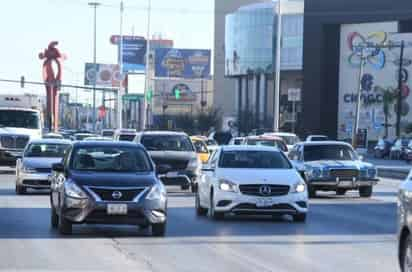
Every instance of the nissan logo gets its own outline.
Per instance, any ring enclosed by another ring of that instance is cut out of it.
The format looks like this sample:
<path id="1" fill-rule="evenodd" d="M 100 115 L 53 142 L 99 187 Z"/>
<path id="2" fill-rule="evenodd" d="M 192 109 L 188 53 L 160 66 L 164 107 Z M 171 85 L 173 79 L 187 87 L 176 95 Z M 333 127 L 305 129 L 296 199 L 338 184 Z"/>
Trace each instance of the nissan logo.
<path id="1" fill-rule="evenodd" d="M 112 194 L 112 198 L 118 200 L 122 198 L 122 193 L 119 191 L 114 191 Z"/>
<path id="2" fill-rule="evenodd" d="M 260 185 L 259 191 L 262 196 L 270 196 L 272 192 L 271 187 L 268 185 L 262 185 L 261 187 Z"/>

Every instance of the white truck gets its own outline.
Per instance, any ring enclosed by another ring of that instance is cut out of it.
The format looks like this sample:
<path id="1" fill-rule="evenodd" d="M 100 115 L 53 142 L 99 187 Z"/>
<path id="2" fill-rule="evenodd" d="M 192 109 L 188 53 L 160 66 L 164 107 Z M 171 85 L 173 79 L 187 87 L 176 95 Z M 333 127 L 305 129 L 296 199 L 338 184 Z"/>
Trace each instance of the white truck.
<path id="1" fill-rule="evenodd" d="M 18 157 L 21 157 L 23 151 L 28 142 L 33 139 L 38 139 L 42 137 L 42 129 L 43 121 L 41 107 L 42 109 L 42 104 L 40 98 L 35 95 L 23 94 L 25 95 L 0 95 L 0 166 L 10 165 L 14 165 Z"/>

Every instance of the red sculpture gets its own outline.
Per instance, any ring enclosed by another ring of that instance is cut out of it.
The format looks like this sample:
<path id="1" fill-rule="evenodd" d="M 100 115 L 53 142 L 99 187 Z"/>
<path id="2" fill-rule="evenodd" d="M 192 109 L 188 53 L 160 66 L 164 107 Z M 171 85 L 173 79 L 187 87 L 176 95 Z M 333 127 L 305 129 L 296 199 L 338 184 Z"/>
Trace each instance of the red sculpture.
<path id="1" fill-rule="evenodd" d="M 39 58 L 42 60 L 44 59 L 42 71 L 43 73 L 43 79 L 45 83 L 46 88 L 47 100 L 47 119 L 49 123 L 49 127 L 50 131 L 57 131 L 59 125 L 58 121 L 59 111 L 58 107 L 59 103 L 59 99 L 58 92 L 59 91 L 62 78 L 62 61 L 66 57 L 55 47 L 59 44 L 56 40 L 49 43 L 48 48 L 39 54 Z M 57 72 L 55 72 L 53 66 L 53 61 L 57 66 Z"/>

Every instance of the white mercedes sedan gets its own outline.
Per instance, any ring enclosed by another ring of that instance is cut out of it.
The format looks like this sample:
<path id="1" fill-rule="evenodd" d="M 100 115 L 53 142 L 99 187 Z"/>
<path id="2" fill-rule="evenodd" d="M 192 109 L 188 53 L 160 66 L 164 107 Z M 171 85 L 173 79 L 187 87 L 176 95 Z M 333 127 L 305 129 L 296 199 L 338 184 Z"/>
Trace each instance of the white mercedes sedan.
<path id="1" fill-rule="evenodd" d="M 222 219 L 225 214 L 244 215 L 291 215 L 296 222 L 305 222 L 308 209 L 308 195 L 305 182 L 285 155 L 280 151 L 272 147 L 258 146 L 222 146 L 213 155 L 203 170 L 202 176 L 199 180 L 198 189 L 196 195 L 196 211 L 198 215 L 208 215 L 214 219 Z"/>
<path id="2" fill-rule="evenodd" d="M 23 152 L 22 158 L 17 160 L 16 167 L 16 194 L 23 194 L 27 192 L 27 189 L 50 189 L 50 183 L 49 178 L 52 172 L 52 164 L 61 162 L 65 153 L 71 145 L 71 142 L 67 140 L 53 139 L 41 139 L 39 140 L 33 140 L 28 144 Z"/>

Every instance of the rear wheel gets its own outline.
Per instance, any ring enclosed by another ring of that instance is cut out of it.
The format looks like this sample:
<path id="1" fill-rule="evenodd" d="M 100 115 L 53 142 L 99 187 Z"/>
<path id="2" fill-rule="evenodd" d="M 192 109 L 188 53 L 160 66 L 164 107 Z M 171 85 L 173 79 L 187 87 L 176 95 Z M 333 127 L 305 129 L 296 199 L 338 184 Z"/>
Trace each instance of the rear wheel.
<path id="1" fill-rule="evenodd" d="M 309 186 L 308 189 L 309 198 L 315 198 L 316 196 L 316 190 L 311 186 Z"/>
<path id="2" fill-rule="evenodd" d="M 59 216 L 58 225 L 58 229 L 60 234 L 64 235 L 68 235 L 72 234 L 72 223 L 61 215 Z"/>
<path id="3" fill-rule="evenodd" d="M 152 224 L 152 236 L 157 237 L 161 237 L 165 236 L 166 232 L 166 222 L 162 223 L 154 224 Z"/>
<path id="4" fill-rule="evenodd" d="M 360 197 L 364 198 L 368 198 L 372 196 L 373 191 L 373 187 L 371 186 L 363 186 L 365 187 L 360 187 L 359 190 Z"/>
<path id="5" fill-rule="evenodd" d="M 297 213 L 299 214 L 294 214 L 293 216 L 293 220 L 296 222 L 302 223 L 306 222 L 306 213 Z"/>
<path id="6" fill-rule="evenodd" d="M 196 215 L 200 216 L 204 216 L 207 215 L 208 209 L 206 209 L 202 207 L 201 208 L 200 202 L 200 198 L 198 190 L 196 193 L 195 200 Z"/>
<path id="7" fill-rule="evenodd" d="M 339 188 L 336 190 L 336 194 L 339 196 L 342 196 L 346 194 L 347 190 L 346 192 L 346 189 Z"/>
<path id="8" fill-rule="evenodd" d="M 224 218 L 224 214 L 223 212 L 219 212 L 215 211 L 215 207 L 214 200 L 213 191 L 211 192 L 210 201 L 210 207 L 208 211 L 209 211 L 209 215 L 212 219 L 217 220 L 222 220 Z"/>
<path id="9" fill-rule="evenodd" d="M 402 272 L 412 272 L 412 246 L 411 235 L 409 234 L 405 236 L 401 242 L 402 242 L 402 245 L 400 255 L 400 263 Z"/>

